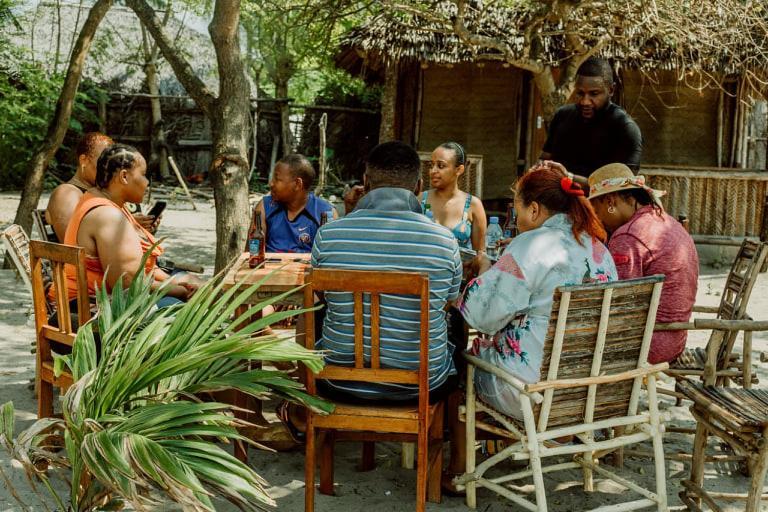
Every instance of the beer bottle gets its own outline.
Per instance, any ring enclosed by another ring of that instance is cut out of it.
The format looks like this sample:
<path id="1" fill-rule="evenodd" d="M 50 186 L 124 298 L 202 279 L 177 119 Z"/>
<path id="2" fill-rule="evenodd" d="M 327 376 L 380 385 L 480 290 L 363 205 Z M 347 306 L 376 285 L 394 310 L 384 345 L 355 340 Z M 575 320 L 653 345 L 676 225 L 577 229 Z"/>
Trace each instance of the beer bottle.
<path id="1" fill-rule="evenodd" d="M 505 239 L 512 238 L 517 235 L 516 218 L 516 214 L 514 206 L 514 203 L 509 203 L 508 205 L 506 221 L 504 226 L 503 235 Z"/>
<path id="2" fill-rule="evenodd" d="M 261 222 L 261 215 L 258 211 L 254 213 L 254 222 L 248 238 L 249 268 L 255 268 L 265 260 L 265 237 Z"/>
<path id="3" fill-rule="evenodd" d="M 330 212 L 326 211 L 325 211 L 321 213 L 321 220 L 320 224 L 321 226 L 327 224 L 329 221 L 329 216 Z"/>

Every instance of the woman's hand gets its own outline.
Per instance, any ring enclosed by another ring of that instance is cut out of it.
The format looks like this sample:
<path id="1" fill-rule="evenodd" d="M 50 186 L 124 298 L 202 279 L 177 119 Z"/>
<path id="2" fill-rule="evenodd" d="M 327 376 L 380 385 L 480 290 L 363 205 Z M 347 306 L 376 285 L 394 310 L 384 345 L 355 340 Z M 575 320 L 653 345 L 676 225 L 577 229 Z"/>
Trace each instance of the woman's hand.
<path id="1" fill-rule="evenodd" d="M 204 284 L 203 280 L 190 273 L 184 273 L 186 272 L 172 275 L 173 288 L 182 288 L 184 291 L 184 300 L 188 299 Z"/>
<path id="2" fill-rule="evenodd" d="M 148 231 L 153 234 L 155 233 L 162 217 L 162 215 L 157 217 L 153 216 L 149 216 L 139 213 L 133 214 L 134 218 L 142 227 Z"/>
<path id="3" fill-rule="evenodd" d="M 477 276 L 481 275 L 487 271 L 491 268 L 493 264 L 487 256 L 485 252 L 479 252 L 475 258 L 472 262 L 476 269 L 476 274 Z"/>

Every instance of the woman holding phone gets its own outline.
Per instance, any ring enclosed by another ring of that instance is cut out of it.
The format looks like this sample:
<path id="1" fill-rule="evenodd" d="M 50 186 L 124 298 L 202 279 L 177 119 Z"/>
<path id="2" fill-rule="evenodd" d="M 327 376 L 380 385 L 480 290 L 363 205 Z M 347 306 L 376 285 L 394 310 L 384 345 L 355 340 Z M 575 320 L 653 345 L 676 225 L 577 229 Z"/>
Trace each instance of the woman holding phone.
<path id="1" fill-rule="evenodd" d="M 67 227 L 64 239 L 64 244 L 82 246 L 86 252 L 86 271 L 89 293 L 94 296 L 96 288 L 104 282 L 110 291 L 120 280 L 126 288 L 142 265 L 142 259 L 147 251 L 151 251 L 144 264 L 144 271 L 154 277 L 153 289 L 168 285 L 167 294 L 158 304 L 159 308 L 187 300 L 203 282 L 189 274 L 176 274 L 172 276 L 157 267 L 157 257 L 164 253 L 151 234 L 125 209 L 128 202 L 137 203 L 141 201 L 148 185 L 145 160 L 136 148 L 121 144 L 114 144 L 103 151 L 97 162 L 96 186 L 88 190 L 79 201 Z M 76 292 L 74 276 L 67 275 L 70 298 L 74 298 Z"/>

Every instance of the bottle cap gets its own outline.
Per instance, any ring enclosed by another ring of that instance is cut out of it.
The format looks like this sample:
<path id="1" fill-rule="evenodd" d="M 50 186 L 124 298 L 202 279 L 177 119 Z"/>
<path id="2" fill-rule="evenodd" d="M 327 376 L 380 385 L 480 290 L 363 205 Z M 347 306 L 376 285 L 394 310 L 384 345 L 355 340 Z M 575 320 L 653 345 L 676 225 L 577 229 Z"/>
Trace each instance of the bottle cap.
<path id="1" fill-rule="evenodd" d="M 492 224 L 498 224 L 499 222 L 499 218 L 496 216 L 491 216 L 489 219 L 489 223 Z"/>

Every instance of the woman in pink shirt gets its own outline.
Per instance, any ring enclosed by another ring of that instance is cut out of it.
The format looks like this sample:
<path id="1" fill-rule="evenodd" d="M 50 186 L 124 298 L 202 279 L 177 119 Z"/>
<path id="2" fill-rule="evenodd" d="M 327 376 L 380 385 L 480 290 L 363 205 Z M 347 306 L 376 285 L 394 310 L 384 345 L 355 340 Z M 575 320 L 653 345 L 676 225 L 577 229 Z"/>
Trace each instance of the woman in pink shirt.
<path id="1" fill-rule="evenodd" d="M 608 248 L 614 260 L 619 278 L 626 279 L 661 274 L 666 275 L 657 315 L 657 322 L 687 322 L 690 318 L 696 295 L 699 266 L 698 257 L 693 240 L 680 223 L 665 212 L 658 199 L 663 193 L 647 187 L 643 176 L 635 176 L 627 166 L 614 162 L 600 168 L 589 176 L 590 193 L 589 197 L 596 213 L 611 236 L 608 243 Z M 687 330 L 654 332 L 649 357 L 649 363 L 672 362 L 684 351 L 687 336 Z"/>

